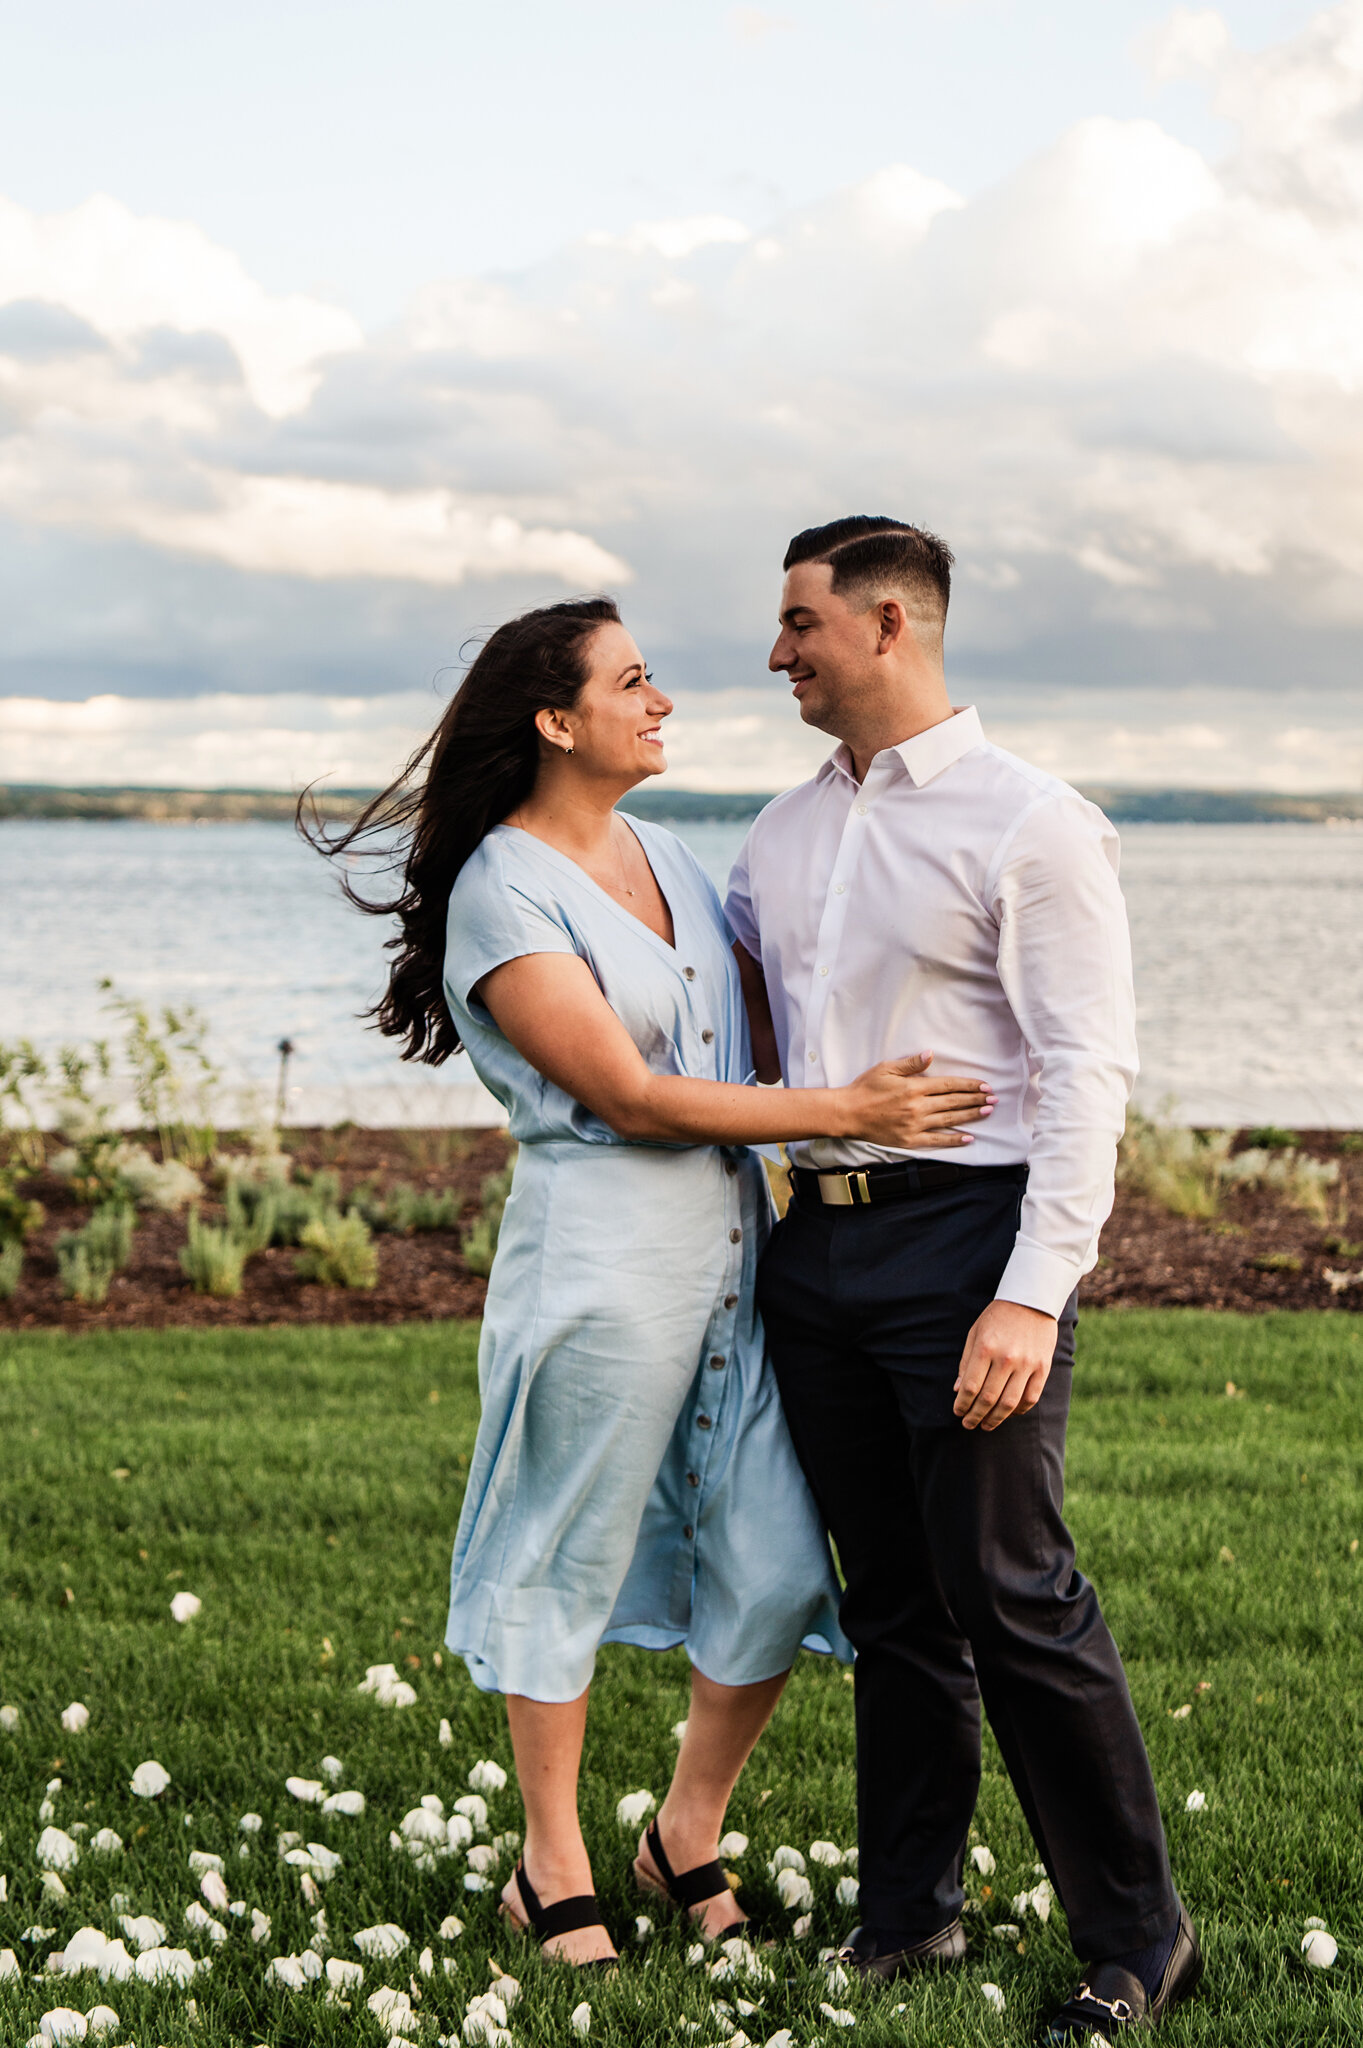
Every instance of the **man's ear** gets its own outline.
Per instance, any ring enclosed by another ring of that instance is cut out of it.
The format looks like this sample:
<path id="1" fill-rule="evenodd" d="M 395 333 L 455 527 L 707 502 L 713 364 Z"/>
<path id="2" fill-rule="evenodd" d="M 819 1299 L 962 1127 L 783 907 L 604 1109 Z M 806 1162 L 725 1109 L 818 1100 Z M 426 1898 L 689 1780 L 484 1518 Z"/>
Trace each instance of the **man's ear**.
<path id="1" fill-rule="evenodd" d="M 878 652 L 882 654 L 903 643 L 904 637 L 910 633 L 911 627 L 906 608 L 901 601 L 895 598 L 886 598 L 877 606 Z"/>

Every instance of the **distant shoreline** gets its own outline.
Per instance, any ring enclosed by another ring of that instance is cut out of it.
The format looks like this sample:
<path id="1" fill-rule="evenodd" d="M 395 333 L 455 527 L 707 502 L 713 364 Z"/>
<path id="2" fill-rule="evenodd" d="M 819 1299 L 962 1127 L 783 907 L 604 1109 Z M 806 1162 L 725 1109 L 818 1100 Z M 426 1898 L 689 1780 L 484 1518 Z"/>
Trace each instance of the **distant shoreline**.
<path id="1" fill-rule="evenodd" d="M 0 820 L 138 821 L 171 824 L 293 821 L 296 795 L 278 790 L 228 789 L 200 790 L 125 786 L 81 787 L 29 784 L 0 785 Z M 1260 824 L 1267 823 L 1363 825 L 1363 792 L 1307 795 L 1237 790 L 1178 789 L 1087 785 L 1082 791 L 1118 824 L 1153 823 Z M 621 807 L 637 816 L 684 821 L 742 821 L 755 817 L 775 793 L 718 793 L 648 788 L 630 793 Z M 351 817 L 376 791 L 343 788 L 317 792 L 318 809 L 325 818 Z"/>

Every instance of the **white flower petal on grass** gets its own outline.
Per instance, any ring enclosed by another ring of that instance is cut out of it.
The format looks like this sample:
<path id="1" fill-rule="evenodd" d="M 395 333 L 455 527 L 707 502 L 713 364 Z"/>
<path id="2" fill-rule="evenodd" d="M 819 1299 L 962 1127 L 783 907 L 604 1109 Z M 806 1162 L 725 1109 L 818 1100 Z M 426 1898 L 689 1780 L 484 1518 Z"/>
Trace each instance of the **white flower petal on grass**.
<path id="1" fill-rule="evenodd" d="M 475 1763 L 469 1772 L 467 1781 L 472 1791 L 479 1794 L 495 1793 L 505 1789 L 507 1782 L 507 1774 L 504 1768 L 493 1760 L 484 1759 Z"/>
<path id="2" fill-rule="evenodd" d="M 813 1891 L 809 1880 L 793 1868 L 785 1867 L 776 1873 L 776 1887 L 783 1905 L 791 1912 L 803 1912 L 809 1910 L 813 1903 Z"/>
<path id="3" fill-rule="evenodd" d="M 1327 1922 L 1317 1917 L 1308 1917 L 1303 1924 L 1306 1932 L 1327 1931 Z"/>
<path id="4" fill-rule="evenodd" d="M 847 1907 L 856 1906 L 859 1898 L 859 1880 L 850 1876 L 843 1876 L 838 1882 L 835 1891 L 835 1897 L 838 1904 Z"/>
<path id="5" fill-rule="evenodd" d="M 1192 1715 L 1192 1703 L 1185 1703 L 1170 1712 L 1170 1717 L 1182 1721 Z"/>
<path id="6" fill-rule="evenodd" d="M 87 2015 L 88 2033 L 97 2036 L 117 2030 L 121 2024 L 118 2013 L 106 2004 L 97 2004 Z"/>
<path id="7" fill-rule="evenodd" d="M 453 1733 L 451 1725 L 448 1719 L 442 1717 L 439 1722 L 438 1731 L 438 1742 L 441 1747 L 450 1747 L 453 1743 Z"/>
<path id="8" fill-rule="evenodd" d="M 249 1812 L 242 1815 L 238 1822 L 238 1828 L 242 1833 L 250 1835 L 259 1834 L 263 1827 L 263 1818 L 259 1813 Z"/>
<path id="9" fill-rule="evenodd" d="M 295 1991 L 303 1991 L 311 1979 L 300 1956 L 275 1956 L 265 1970 L 265 1984 Z"/>
<path id="10" fill-rule="evenodd" d="M 1196 1789 L 1189 1793 L 1185 1802 L 1185 1810 L 1190 1813 L 1200 1812 L 1206 1809 L 1207 1801 L 1206 1795 L 1203 1791 Z"/>
<path id="11" fill-rule="evenodd" d="M 469 1868 L 485 1875 L 496 1866 L 499 1859 L 498 1852 L 492 1844 L 485 1844 L 470 1848 L 467 1854 L 467 1863 Z"/>
<path id="12" fill-rule="evenodd" d="M 1011 1901 L 1011 1909 L 1020 1919 L 1026 1916 L 1031 1904 L 1031 1893 L 1023 1892 L 1013 1897 Z"/>
<path id="13" fill-rule="evenodd" d="M 1043 1924 L 1048 1922 L 1054 1899 L 1053 1889 L 1048 1880 L 1044 1879 L 1028 1894 L 1032 1909 Z"/>
<path id="14" fill-rule="evenodd" d="M 38 1839 L 35 1849 L 35 1858 L 40 1868 L 54 1872 L 74 1868 L 79 1860 L 80 1851 L 77 1842 L 64 1830 L 50 1826 L 44 1828 Z"/>
<path id="15" fill-rule="evenodd" d="M 146 1760 L 137 1767 L 130 1782 L 130 1789 L 135 1796 L 146 1798 L 159 1797 L 171 1783 L 171 1776 L 160 1763 L 154 1760 Z"/>
<path id="16" fill-rule="evenodd" d="M 821 2014 L 832 2024 L 845 2028 L 856 2026 L 855 2015 L 849 2010 L 837 2008 L 828 2002 L 822 2001 L 819 2008 Z"/>
<path id="17" fill-rule="evenodd" d="M 339 1784 L 344 1772 L 344 1765 L 340 1759 L 332 1755 L 327 1755 L 321 1760 L 320 1769 L 325 1780 L 334 1786 Z"/>
<path id="18" fill-rule="evenodd" d="M 137 1957 L 134 1966 L 134 1974 L 141 1980 L 150 1983 L 174 1982 L 183 1986 L 191 1982 L 197 1970 L 195 1960 L 188 1950 L 168 1947 L 157 1947 L 146 1950 Z"/>
<path id="19" fill-rule="evenodd" d="M 303 1803 L 319 1804 L 325 1796 L 325 1786 L 319 1781 L 290 1776 L 285 1779 L 285 1788 L 295 1799 Z"/>
<path id="20" fill-rule="evenodd" d="M 304 1872 L 300 1880 L 300 1894 L 305 1905 L 310 1908 L 316 1907 L 320 1901 L 321 1895 L 320 1889 L 310 1872 Z"/>
<path id="21" fill-rule="evenodd" d="M 230 1895 L 224 1879 L 220 1873 L 210 1870 L 202 1876 L 199 1888 L 202 1896 L 210 1907 L 217 1912 L 227 1912 L 230 1904 Z"/>
<path id="22" fill-rule="evenodd" d="M 197 1616 L 202 1611 L 202 1600 L 192 1592 L 180 1591 L 174 1595 L 170 1604 L 170 1611 L 173 1619 L 180 1624 L 185 1624 Z"/>
<path id="23" fill-rule="evenodd" d="M 409 1842 L 428 1843 L 444 1842 L 448 1840 L 446 1822 L 422 1806 L 407 1811 L 399 1825 L 403 1838 Z"/>
<path id="24" fill-rule="evenodd" d="M 721 1838 L 718 1846 L 719 1856 L 726 1858 L 738 1858 L 745 1854 L 749 1846 L 749 1837 L 738 1831 L 730 1831 Z"/>
<path id="25" fill-rule="evenodd" d="M 464 1922 L 454 1915 L 448 1915 L 442 1921 L 438 1930 L 439 1939 L 449 1941 L 458 1939 L 464 1933 Z"/>
<path id="26" fill-rule="evenodd" d="M 122 1838 L 112 1828 L 102 1827 L 90 1839 L 88 1846 L 93 1853 L 104 1855 L 114 1855 L 122 1852 L 124 1845 Z"/>
<path id="27" fill-rule="evenodd" d="M 685 1955 L 685 1962 L 690 1967 L 694 1967 L 704 1962 L 706 1951 L 703 1943 L 695 1943 L 688 1946 Z"/>
<path id="28" fill-rule="evenodd" d="M 809 1860 L 822 1866 L 832 1868 L 839 1867 L 843 1860 L 842 1851 L 832 1842 L 820 1840 L 811 1843 L 809 1851 Z"/>
<path id="29" fill-rule="evenodd" d="M 17 1729 L 20 1721 L 20 1711 L 15 1705 L 7 1704 L 0 1707 L 0 1732 L 11 1733 Z"/>
<path id="30" fill-rule="evenodd" d="M 368 2009 L 382 2023 L 394 2029 L 413 2023 L 414 2019 L 410 1996 L 407 1992 L 383 1987 L 371 1993 L 366 2002 Z"/>
<path id="31" fill-rule="evenodd" d="M 394 1923 L 380 1923 L 358 1931 L 353 1938 L 354 1944 L 362 1954 L 376 1960 L 386 1960 L 399 1954 L 410 1945 L 409 1938 L 405 1931 Z"/>
<path id="32" fill-rule="evenodd" d="M 87 2036 L 88 2025 L 85 2015 L 70 2008 L 58 2007 L 44 2014 L 39 2022 L 40 2038 L 47 2042 L 58 2044 L 83 2040 Z"/>
<path id="33" fill-rule="evenodd" d="M 625 1829 L 632 1829 L 638 1826 L 647 1816 L 655 1811 L 657 1802 L 653 1792 L 645 1790 L 639 1790 L 622 1797 L 617 1804 L 616 1817 L 618 1825 Z"/>
<path id="34" fill-rule="evenodd" d="M 803 1940 L 807 1938 L 811 1932 L 813 1923 L 811 1914 L 805 1914 L 796 1918 L 791 1927 L 791 1932 L 794 1939 Z"/>
<path id="35" fill-rule="evenodd" d="M 330 1882 L 342 1866 L 343 1860 L 340 1854 L 330 1849 L 327 1845 L 317 1842 L 308 1842 L 307 1851 L 311 1859 L 312 1875 L 324 1884 Z"/>
<path id="36" fill-rule="evenodd" d="M 585 2037 L 590 2032 L 592 2009 L 589 2002 L 583 2001 L 575 2007 L 570 2015 L 569 2024 L 574 2033 L 581 2037 Z"/>
<path id="37" fill-rule="evenodd" d="M 688 1726 L 688 1721 L 684 1719 L 673 1725 L 672 1732 L 673 1739 L 679 1743 L 684 1739 Z"/>
<path id="38" fill-rule="evenodd" d="M 486 1877 L 476 1871 L 470 1871 L 465 1873 L 463 1880 L 463 1888 L 467 1891 L 473 1893 L 489 1889 L 489 1882 Z"/>
<path id="39" fill-rule="evenodd" d="M 39 1942 L 50 1939 L 55 1935 L 55 1929 L 34 1924 L 23 1930 L 20 1936 L 23 1940 L 31 1942 Z"/>
<path id="40" fill-rule="evenodd" d="M 991 1930 L 992 1934 L 999 1938 L 1016 1942 L 1020 1938 L 1021 1930 L 1019 1925 L 1005 1922 L 996 1924 Z"/>
<path id="41" fill-rule="evenodd" d="M 186 1908 L 183 1916 L 185 1924 L 197 1933 L 201 1934 L 217 1946 L 227 1941 L 228 1931 L 224 1925 L 213 1917 L 199 1901 L 193 1901 Z"/>
<path id="42" fill-rule="evenodd" d="M 792 2030 L 788 2028 L 784 2028 L 768 2038 L 763 2048 L 795 2048 L 795 2037 Z"/>
<path id="43" fill-rule="evenodd" d="M 790 1870 L 802 1875 L 806 1873 L 806 1862 L 804 1856 L 792 1846 L 784 1844 L 778 1846 L 768 1866 L 770 1874 L 774 1877 L 784 1870 Z"/>
<path id="44" fill-rule="evenodd" d="M 271 1917 L 254 1906 L 251 1910 L 251 1936 L 253 1943 L 259 1945 L 269 1938 L 272 1926 Z"/>
<path id="45" fill-rule="evenodd" d="M 970 1860 L 977 1872 L 982 1876 L 987 1878 L 993 1875 L 996 1869 L 996 1860 L 991 1850 L 986 1845 L 977 1845 L 970 1850 Z"/>
<path id="46" fill-rule="evenodd" d="M 21 1970 L 15 1951 L 9 1948 L 0 1951 L 0 1983 L 21 1977 Z"/>
<path id="47" fill-rule="evenodd" d="M 452 1812 L 467 1819 L 476 1834 L 486 1831 L 488 1821 L 488 1813 L 485 1800 L 477 1793 L 463 1795 L 453 1803 Z"/>
<path id="48" fill-rule="evenodd" d="M 150 1915 L 130 1916 L 124 1915 L 118 1920 L 123 1936 L 140 1952 L 147 1952 L 158 1948 L 165 1943 L 167 1934 L 165 1926 Z"/>
<path id="49" fill-rule="evenodd" d="M 654 1922 L 648 1915 L 636 1916 L 635 1925 L 635 1940 L 641 1944 L 648 1941 L 654 1933 Z"/>
<path id="50" fill-rule="evenodd" d="M 321 1810 L 324 1814 L 335 1814 L 348 1817 L 362 1816 L 366 1808 L 365 1794 L 357 1790 L 344 1790 L 330 1795 L 322 1801 Z"/>
<path id="51" fill-rule="evenodd" d="M 1338 1945 L 1335 1937 L 1326 1930 L 1317 1928 L 1309 1931 L 1302 1937 L 1301 1952 L 1309 1967 L 1323 1969 L 1332 1967 L 1338 1955 Z"/>
<path id="52" fill-rule="evenodd" d="M 419 1804 L 423 1809 L 442 1820 L 445 1816 L 445 1805 L 439 1794 L 429 1793 L 421 1796 Z"/>
<path id="53" fill-rule="evenodd" d="M 41 1886 L 45 1896 L 61 1899 L 66 1899 L 70 1895 L 63 1880 L 55 1870 L 44 1870 L 41 1879 Z"/>
<path id="54" fill-rule="evenodd" d="M 60 1718 L 62 1728 L 69 1733 L 81 1733 L 88 1727 L 90 1717 L 88 1708 L 81 1702 L 72 1702 L 62 1713 Z"/>
<path id="55" fill-rule="evenodd" d="M 981 1983 L 980 1989 L 981 1995 L 989 2006 L 998 2013 L 1002 2013 L 1005 2009 L 1006 2005 L 1005 1995 L 999 1986 L 989 1982 Z"/>
<path id="56" fill-rule="evenodd" d="M 365 1680 L 359 1682 L 356 1689 L 362 1692 L 376 1693 L 386 1686 L 397 1682 L 398 1676 L 396 1666 L 390 1663 L 367 1667 Z"/>
<path id="57" fill-rule="evenodd" d="M 328 1983 L 335 1989 L 357 1989 L 363 1983 L 364 1969 L 362 1964 L 333 1956 L 326 1961 L 325 1972 Z"/>
<path id="58" fill-rule="evenodd" d="M 188 1863 L 191 1873 L 197 1877 L 201 1877 L 208 1873 L 223 1874 L 224 1864 L 222 1857 L 213 1852 L 208 1852 L 196 1849 L 189 1852 Z"/>

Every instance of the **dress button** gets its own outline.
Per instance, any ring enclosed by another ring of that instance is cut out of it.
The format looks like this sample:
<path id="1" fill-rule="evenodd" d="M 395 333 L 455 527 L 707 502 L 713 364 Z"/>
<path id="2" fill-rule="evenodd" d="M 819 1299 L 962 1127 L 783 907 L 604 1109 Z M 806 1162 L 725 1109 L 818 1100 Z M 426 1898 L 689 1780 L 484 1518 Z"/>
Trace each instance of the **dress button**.
<path id="1" fill-rule="evenodd" d="M 738 1297 L 736 1293 L 728 1293 L 723 1300 L 723 1307 L 727 1310 L 731 1310 L 737 1305 Z"/>
<path id="2" fill-rule="evenodd" d="M 703 1043 L 707 1045 L 712 1043 L 715 1035 L 713 1030 L 708 1027 L 702 1030 L 701 1037 Z"/>
<path id="3" fill-rule="evenodd" d="M 696 969 L 692 966 L 684 966 L 683 971 L 684 977 L 689 981 L 693 981 L 696 977 Z"/>
<path id="4" fill-rule="evenodd" d="M 736 1163 L 731 1160 L 725 1160 L 725 1171 L 727 1175 L 732 1176 L 736 1175 L 737 1171 Z"/>
<path id="5" fill-rule="evenodd" d="M 710 1369 L 719 1370 L 724 1367 L 726 1360 L 724 1356 L 716 1354 L 711 1356 L 708 1362 Z"/>
<path id="6" fill-rule="evenodd" d="M 695 1531 L 693 1526 L 688 1524 L 683 1526 L 683 1537 L 688 1541 L 694 1538 Z"/>
<path id="7" fill-rule="evenodd" d="M 740 1242 L 742 1237 L 742 1232 L 740 1228 L 734 1227 L 729 1234 L 729 1239 L 731 1243 L 736 1244 Z"/>
<path id="8" fill-rule="evenodd" d="M 688 1485 L 694 1488 L 698 1488 L 700 1484 L 700 1480 L 699 1475 L 693 1472 L 689 1472 L 686 1476 Z"/>
<path id="9" fill-rule="evenodd" d="M 709 1430 L 712 1426 L 712 1418 L 706 1414 L 700 1414 L 697 1419 L 698 1427 Z"/>

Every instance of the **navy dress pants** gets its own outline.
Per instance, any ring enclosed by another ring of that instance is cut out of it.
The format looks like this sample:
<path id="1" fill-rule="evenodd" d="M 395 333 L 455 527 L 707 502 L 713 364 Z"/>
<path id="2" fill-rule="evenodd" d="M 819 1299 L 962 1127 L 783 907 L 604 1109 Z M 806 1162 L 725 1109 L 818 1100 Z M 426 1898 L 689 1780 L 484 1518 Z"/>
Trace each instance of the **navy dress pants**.
<path id="1" fill-rule="evenodd" d="M 795 1447 L 837 1548 L 845 1582 L 840 1619 L 855 1648 L 860 1904 L 865 1924 L 913 1939 L 944 1928 L 962 1907 L 965 1847 L 979 1787 L 981 1700 L 1082 1960 L 1095 1961 L 1147 1945 L 1172 1928 L 1178 1912 L 1156 1792 L 1119 1655 L 1063 1519 L 1064 1451 L 1074 1349 L 1075 1305 L 1066 1305 L 1052 1372 L 1037 1407 L 992 1431 L 966 1431 L 952 1415 L 953 1386 L 968 1330 L 994 1295 L 1015 1238 L 1026 1171 L 975 1170 L 954 1186 L 850 1210 L 797 1199 L 774 1232 L 759 1269 L 758 1298 Z"/>

